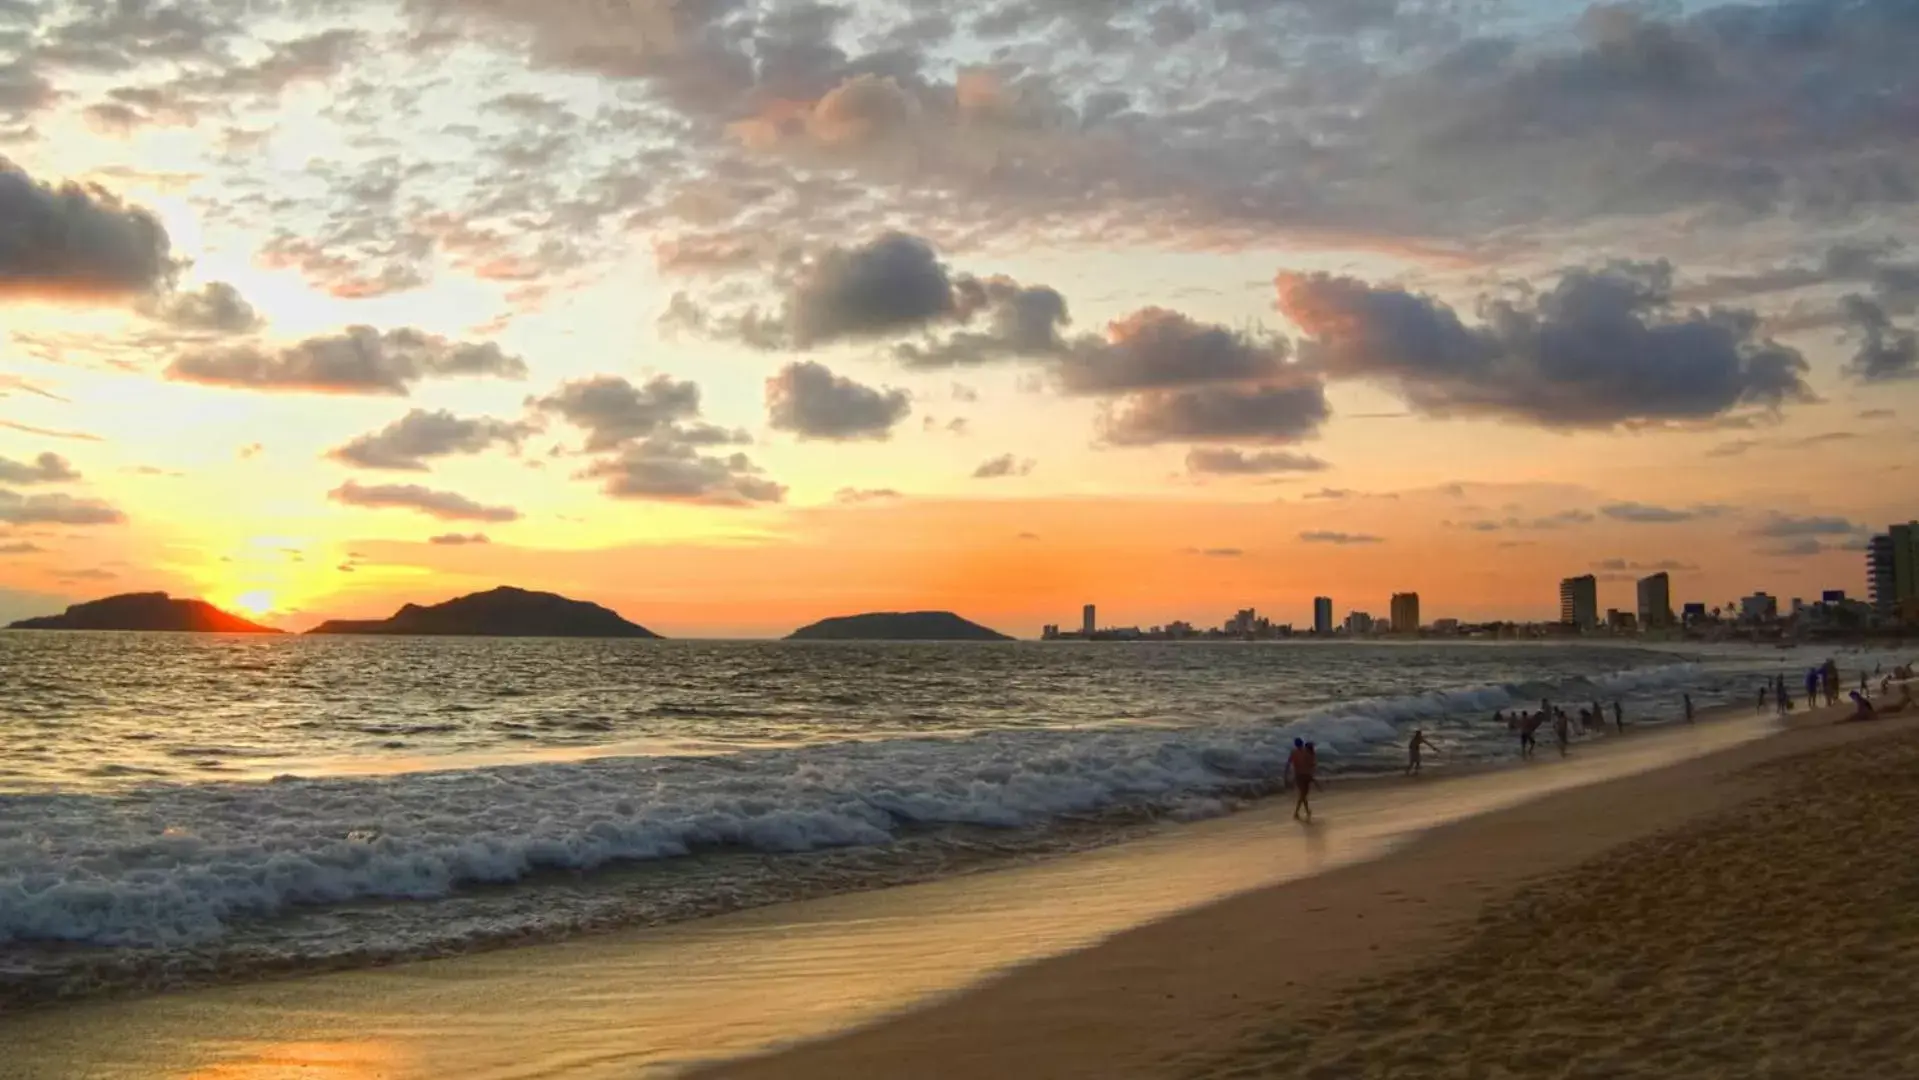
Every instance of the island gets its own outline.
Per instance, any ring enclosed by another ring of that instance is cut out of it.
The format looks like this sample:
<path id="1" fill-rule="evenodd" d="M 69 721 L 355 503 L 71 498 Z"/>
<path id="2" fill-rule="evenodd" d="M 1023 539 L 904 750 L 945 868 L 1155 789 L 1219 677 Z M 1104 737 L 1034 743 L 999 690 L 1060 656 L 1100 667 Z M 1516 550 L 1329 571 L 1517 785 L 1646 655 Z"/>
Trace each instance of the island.
<path id="1" fill-rule="evenodd" d="M 1009 641 L 1013 638 L 945 611 L 869 613 L 825 619 L 794 631 L 785 641 Z"/>
<path id="2" fill-rule="evenodd" d="M 312 628 L 307 634 L 603 638 L 660 638 L 657 634 L 599 605 L 548 593 L 503 586 L 429 606 L 405 604 L 392 617 L 382 620 L 330 620 Z"/>
<path id="3" fill-rule="evenodd" d="M 123 594 L 69 606 L 63 614 L 25 619 L 11 623 L 7 629 L 35 630 L 169 631 L 174 632 L 278 634 L 284 631 L 252 622 L 197 599 L 175 599 L 165 592 Z"/>

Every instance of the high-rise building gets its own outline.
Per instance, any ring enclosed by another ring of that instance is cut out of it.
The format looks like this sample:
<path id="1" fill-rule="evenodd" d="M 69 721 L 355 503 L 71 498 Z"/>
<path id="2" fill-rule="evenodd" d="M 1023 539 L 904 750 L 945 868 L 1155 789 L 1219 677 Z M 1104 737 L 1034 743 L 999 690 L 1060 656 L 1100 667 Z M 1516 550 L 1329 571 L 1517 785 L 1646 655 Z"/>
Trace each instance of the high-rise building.
<path id="1" fill-rule="evenodd" d="M 1637 612 L 1639 625 L 1649 630 L 1672 626 L 1673 618 L 1669 573 L 1662 571 L 1641 579 L 1637 582 Z"/>
<path id="2" fill-rule="evenodd" d="M 1778 616 L 1778 599 L 1761 591 L 1740 599 L 1739 604 L 1739 615 L 1742 620 L 1756 622 L 1765 622 L 1776 620 Z"/>
<path id="3" fill-rule="evenodd" d="M 1589 574 L 1576 577 L 1563 579 L 1560 584 L 1560 622 L 1584 632 L 1596 628 L 1599 618 L 1595 576 Z"/>
<path id="4" fill-rule="evenodd" d="M 1087 603 L 1083 608 L 1082 617 L 1082 633 L 1089 638 L 1093 636 L 1096 630 L 1096 605 Z"/>
<path id="5" fill-rule="evenodd" d="M 1363 635 L 1372 634 L 1374 627 L 1374 619 L 1369 613 L 1355 611 L 1349 613 L 1345 621 L 1345 626 L 1348 633 L 1352 635 Z"/>
<path id="6" fill-rule="evenodd" d="M 1903 604 L 1919 602 L 1919 521 L 1901 525 L 1892 525 L 1886 533 L 1871 538 L 1868 549 L 1868 574 L 1871 604 L 1880 614 L 1890 616 L 1898 614 Z"/>
<path id="7" fill-rule="evenodd" d="M 1314 598 L 1314 634 L 1321 636 L 1331 636 L 1335 630 L 1332 598 L 1322 596 Z"/>
<path id="8" fill-rule="evenodd" d="M 1393 593 L 1390 604 L 1390 618 L 1392 631 L 1396 633 L 1416 633 L 1420 627 L 1420 619 L 1419 598 L 1417 592 Z"/>

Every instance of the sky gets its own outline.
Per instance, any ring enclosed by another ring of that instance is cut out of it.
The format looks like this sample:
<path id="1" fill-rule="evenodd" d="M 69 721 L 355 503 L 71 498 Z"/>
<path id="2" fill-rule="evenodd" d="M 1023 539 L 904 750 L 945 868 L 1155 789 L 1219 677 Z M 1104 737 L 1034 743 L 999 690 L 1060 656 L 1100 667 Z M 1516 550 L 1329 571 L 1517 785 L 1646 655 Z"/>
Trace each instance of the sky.
<path id="1" fill-rule="evenodd" d="M 1594 572 L 1602 606 L 1633 607 L 1633 579 L 1666 569 L 1677 601 L 1864 592 L 1864 538 L 1919 513 L 1919 65 L 1919 6 L 1905 0 L 1580 5 L 1536 0 L 357 0 L 0 0 L 0 621 L 116 593 L 164 589 L 295 629 L 511 583 L 595 601 L 668 636 L 763 636 L 855 611 L 945 609 L 1022 636 L 1097 602 L 1103 624 L 1219 623 L 1240 607 L 1307 624 L 1314 595 L 1383 616 L 1391 592 L 1418 590 L 1425 617 L 1553 619 L 1559 578 Z"/>

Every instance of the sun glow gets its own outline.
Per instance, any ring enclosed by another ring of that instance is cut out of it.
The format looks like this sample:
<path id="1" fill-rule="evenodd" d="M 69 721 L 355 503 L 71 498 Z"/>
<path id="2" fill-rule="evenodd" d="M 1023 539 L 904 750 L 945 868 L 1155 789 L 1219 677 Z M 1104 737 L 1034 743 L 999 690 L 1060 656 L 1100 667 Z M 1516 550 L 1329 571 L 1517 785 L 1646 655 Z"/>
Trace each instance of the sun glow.
<path id="1" fill-rule="evenodd" d="M 233 597 L 232 606 L 248 616 L 257 617 L 267 614 L 275 608 L 273 593 L 266 590 L 253 590 Z"/>

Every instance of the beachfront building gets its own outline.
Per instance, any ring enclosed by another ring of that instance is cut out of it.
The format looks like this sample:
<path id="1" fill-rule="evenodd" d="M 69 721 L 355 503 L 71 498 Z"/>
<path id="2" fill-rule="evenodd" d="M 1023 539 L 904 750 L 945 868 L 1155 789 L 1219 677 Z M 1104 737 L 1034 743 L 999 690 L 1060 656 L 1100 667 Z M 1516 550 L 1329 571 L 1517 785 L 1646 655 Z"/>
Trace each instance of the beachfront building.
<path id="1" fill-rule="evenodd" d="M 1086 603 L 1083 607 L 1082 616 L 1082 634 L 1090 640 L 1094 635 L 1096 630 L 1096 605 Z"/>
<path id="2" fill-rule="evenodd" d="M 1886 533 L 1873 537 L 1868 545 L 1868 580 L 1870 584 L 1870 599 L 1874 610 L 1882 616 L 1894 617 L 1910 606 L 1919 606 L 1919 521 L 1891 526 Z"/>
<path id="3" fill-rule="evenodd" d="M 1637 584 L 1637 616 L 1639 626 L 1646 629 L 1662 629 L 1672 626 L 1673 619 L 1669 573 L 1662 571 L 1639 580 Z"/>
<path id="4" fill-rule="evenodd" d="M 1418 633 L 1421 624 L 1420 619 L 1419 597 L 1416 592 L 1394 593 L 1390 602 L 1390 621 L 1392 631 L 1396 633 Z"/>
<path id="5" fill-rule="evenodd" d="M 1591 573 L 1562 580 L 1560 584 L 1560 623 L 1583 632 L 1594 630 L 1599 622 L 1599 610 L 1597 600 L 1596 578 Z"/>
<path id="6" fill-rule="evenodd" d="M 1349 613 L 1345 621 L 1345 627 L 1348 634 L 1356 636 L 1370 635 L 1374 628 L 1374 618 L 1368 613 L 1355 611 Z"/>
<path id="7" fill-rule="evenodd" d="M 1335 632 L 1335 626 L 1333 610 L 1333 600 L 1329 597 L 1322 596 L 1314 598 L 1314 617 L 1313 624 L 1315 636 L 1332 636 Z"/>
<path id="8" fill-rule="evenodd" d="M 1741 621 L 1760 623 L 1774 621 L 1778 616 L 1778 598 L 1761 591 L 1741 599 L 1739 603 Z"/>

